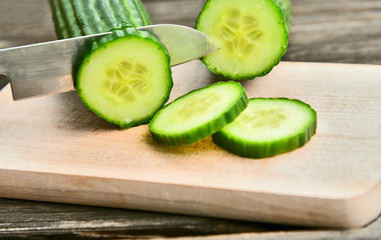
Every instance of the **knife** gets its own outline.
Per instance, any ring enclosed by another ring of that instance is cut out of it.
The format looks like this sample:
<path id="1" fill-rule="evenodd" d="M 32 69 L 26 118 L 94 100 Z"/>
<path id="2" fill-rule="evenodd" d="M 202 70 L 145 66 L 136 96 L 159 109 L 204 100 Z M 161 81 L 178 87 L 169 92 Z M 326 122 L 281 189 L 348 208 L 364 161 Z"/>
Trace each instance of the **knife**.
<path id="1" fill-rule="evenodd" d="M 76 60 L 82 46 L 101 37 L 113 33 L 107 32 L 92 35 L 47 42 L 23 46 L 4 49 L 0 49 L 0 90 L 10 82 L 12 91 L 13 99 L 17 100 L 39 96 L 65 92 L 75 90 L 74 82 L 72 78 L 72 67 Z M 166 48 L 171 58 L 171 67 L 206 55 L 220 49 L 220 45 L 212 38 L 204 33 L 189 27 L 172 24 L 160 24 L 140 27 L 136 29 L 143 31 L 147 31 L 157 36 Z"/>

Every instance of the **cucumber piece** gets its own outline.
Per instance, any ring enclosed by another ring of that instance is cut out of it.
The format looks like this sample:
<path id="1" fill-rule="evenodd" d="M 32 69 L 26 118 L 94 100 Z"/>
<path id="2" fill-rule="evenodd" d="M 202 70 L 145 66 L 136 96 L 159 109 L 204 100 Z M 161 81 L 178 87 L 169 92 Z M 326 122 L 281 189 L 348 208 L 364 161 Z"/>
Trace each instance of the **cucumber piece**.
<path id="1" fill-rule="evenodd" d="M 200 89 L 194 90 L 178 98 L 156 113 L 149 126 L 153 138 L 158 142 L 170 145 L 183 145 L 190 144 L 207 137 L 216 132 L 234 120 L 247 105 L 248 99 L 243 87 L 237 82 L 230 81 L 228 82 L 219 82 Z"/>
<path id="2" fill-rule="evenodd" d="M 172 86 L 171 80 L 171 73 L 167 55 L 156 42 L 149 40 L 143 40 L 139 37 L 134 35 L 129 35 L 104 44 L 99 48 L 91 53 L 81 66 L 78 73 L 77 91 L 80 97 L 87 107 L 103 118 L 123 128 L 127 128 L 148 122 L 157 110 L 161 108 L 167 100 Z"/>
<path id="3" fill-rule="evenodd" d="M 165 48 L 156 37 L 145 31 L 137 31 L 135 27 L 152 24 L 147 12 L 140 0 L 129 1 L 121 0 L 90 0 L 72 1 L 50 0 L 51 7 L 57 35 L 61 39 L 110 31 L 114 32 L 90 44 L 85 50 L 83 55 L 79 56 L 78 61 L 73 67 L 73 76 L 78 94 L 83 103 L 95 113 L 106 120 L 123 128 L 127 128 L 139 125 L 143 123 L 148 123 L 155 113 L 168 101 L 170 92 L 173 86 L 169 55 Z"/>
<path id="4" fill-rule="evenodd" d="M 265 75 L 271 71 L 273 67 L 277 65 L 287 49 L 289 33 L 286 21 L 289 22 L 289 15 L 285 21 L 283 13 L 290 14 L 290 4 L 282 4 L 283 12 L 279 5 L 273 0 L 238 0 L 234 1 L 224 0 L 208 0 L 201 12 L 196 23 L 196 28 L 217 40 L 221 46 L 220 50 L 202 58 L 203 62 L 212 72 L 234 80 L 249 79 Z M 283 0 L 277 0 L 281 4 Z"/>
<path id="5" fill-rule="evenodd" d="M 294 150 L 306 144 L 316 132 L 317 120 L 317 113 L 308 105 L 298 100 L 283 98 L 254 98 L 249 100 L 248 106 L 234 121 L 212 136 L 213 141 L 218 145 L 231 152 L 244 157 L 253 158 L 263 158 Z"/>
<path id="6" fill-rule="evenodd" d="M 284 20 L 286 24 L 288 32 L 290 31 L 291 24 L 292 20 L 292 5 L 290 1 L 291 0 L 273 0 L 277 3 L 281 10 L 284 18 Z"/>

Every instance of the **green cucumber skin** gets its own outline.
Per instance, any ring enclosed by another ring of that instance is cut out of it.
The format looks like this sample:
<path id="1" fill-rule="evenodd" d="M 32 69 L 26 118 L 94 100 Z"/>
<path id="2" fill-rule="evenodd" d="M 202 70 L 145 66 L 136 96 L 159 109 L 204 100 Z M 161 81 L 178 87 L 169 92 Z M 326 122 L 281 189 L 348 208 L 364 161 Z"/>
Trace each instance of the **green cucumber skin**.
<path id="1" fill-rule="evenodd" d="M 188 145 L 194 143 L 211 135 L 222 129 L 225 126 L 230 123 L 246 108 L 249 101 L 244 89 L 242 87 L 242 94 L 240 98 L 234 106 L 228 111 L 210 124 L 205 124 L 205 125 L 193 130 L 191 133 L 181 137 L 182 138 L 178 138 L 177 142 L 173 142 L 173 136 L 169 136 L 164 134 L 159 134 L 154 131 L 150 124 L 148 127 L 155 141 L 168 145 L 177 146 Z M 191 91 L 184 95 L 178 98 L 179 99 L 183 98 L 196 91 L 215 86 L 219 84 L 223 84 L 223 82 L 219 82 L 208 86 L 201 89 L 198 89 Z M 165 107 L 160 110 L 156 113 L 158 114 L 165 109 Z M 151 121 L 152 123 L 155 119 L 155 116 Z M 235 82 L 233 83 L 241 85 Z M 170 102 L 167 106 L 171 104 Z"/>
<path id="2" fill-rule="evenodd" d="M 132 34 L 145 38 L 149 38 L 155 41 L 160 42 L 155 36 L 146 31 L 139 31 L 134 28 L 153 24 L 144 6 L 140 0 L 80 0 L 50 0 L 50 4 L 57 37 L 60 39 L 76 37 L 111 31 L 114 32 L 91 43 L 79 58 L 73 69 L 73 76 L 76 81 L 78 67 L 86 58 L 93 51 L 107 43 L 117 38 L 123 37 Z M 165 52 L 166 50 L 163 46 Z"/>
<path id="3" fill-rule="evenodd" d="M 286 142 L 282 141 L 274 142 L 271 144 L 259 144 L 250 146 L 246 146 L 245 148 L 240 147 L 232 137 L 229 141 L 226 141 L 227 136 L 220 132 L 218 132 L 212 135 L 212 139 L 214 143 L 223 148 L 233 153 L 242 157 L 249 158 L 253 158 L 257 159 L 270 157 L 291 151 L 301 147 L 305 145 L 316 132 L 316 122 L 314 122 L 308 130 L 297 135 L 293 139 Z"/>
<path id="4" fill-rule="evenodd" d="M 53 18 L 57 35 L 60 38 L 68 38 L 81 36 L 110 31 L 114 29 L 121 29 L 130 26 L 138 27 L 152 24 L 148 14 L 144 6 L 140 0 L 87 0 L 50 0 L 50 4 L 52 11 Z"/>
<path id="5" fill-rule="evenodd" d="M 317 125 L 317 115 L 316 111 L 311 108 L 311 106 L 299 100 L 295 99 L 281 98 L 276 99 L 283 99 L 287 101 L 293 101 L 296 103 L 305 105 L 308 109 L 312 111 L 314 121 L 310 123 L 310 125 L 305 131 L 297 133 L 286 141 L 282 139 L 275 141 L 263 143 L 251 143 L 244 146 L 240 145 L 241 140 L 223 132 L 223 130 L 219 131 L 212 135 L 212 139 L 214 143 L 232 153 L 238 155 L 242 157 L 258 159 L 270 157 L 278 155 L 284 153 L 292 151 L 305 145 L 312 137 L 316 133 Z M 256 98 L 259 99 L 265 99 L 263 98 Z"/>
<path id="6" fill-rule="evenodd" d="M 252 74 L 246 75 L 248 74 L 241 74 L 243 75 L 237 74 L 233 75 L 228 73 L 221 72 L 216 66 L 211 65 L 206 62 L 204 57 L 201 58 L 201 60 L 208 68 L 212 73 L 223 76 L 225 78 L 235 80 L 237 81 L 242 80 L 251 80 L 257 77 L 261 77 L 266 75 L 271 72 L 273 68 L 279 64 L 281 59 L 286 52 L 288 47 L 287 43 L 286 45 L 282 46 L 282 52 L 275 58 L 271 65 L 270 65 L 260 73 Z M 291 7 L 291 2 L 288 0 L 269 0 L 275 5 L 279 8 L 279 13 L 283 16 L 283 20 L 280 24 L 285 24 L 286 28 L 285 29 L 286 41 L 288 44 L 289 35 L 289 31 L 291 23 L 291 18 L 292 14 Z M 207 0 L 196 21 L 195 27 L 197 30 L 199 25 L 204 11 L 210 7 L 211 2 L 216 0 Z"/>
<path id="7" fill-rule="evenodd" d="M 166 49 L 156 37 L 146 31 L 139 31 L 134 28 L 153 24 L 141 0 L 49 0 L 57 37 L 60 39 L 69 38 L 93 34 L 97 33 L 113 31 L 114 32 L 91 43 L 81 50 L 75 64 L 73 65 L 72 74 L 78 94 L 85 106 L 86 106 L 96 114 L 102 118 L 122 128 L 130 128 L 141 124 L 148 123 L 155 113 L 153 113 L 142 119 L 137 120 L 130 123 L 118 123 L 101 114 L 93 107 L 88 104 L 82 93 L 83 92 L 79 84 L 81 75 L 81 67 L 91 56 L 97 50 L 107 46 L 114 41 L 118 39 L 126 39 L 134 37 L 138 37 L 145 41 L 154 41 L 158 48 L 166 54 L 168 64 L 165 71 L 168 78 L 167 84 L 168 86 L 168 92 L 164 98 L 159 100 L 161 103 L 161 108 L 168 101 L 170 92 L 173 86 L 170 62 L 170 57 Z"/>
<path id="8" fill-rule="evenodd" d="M 290 31 L 292 20 L 292 5 L 290 1 L 291 0 L 273 0 L 277 3 L 281 10 L 284 18 L 284 20 L 286 24 L 288 31 Z"/>

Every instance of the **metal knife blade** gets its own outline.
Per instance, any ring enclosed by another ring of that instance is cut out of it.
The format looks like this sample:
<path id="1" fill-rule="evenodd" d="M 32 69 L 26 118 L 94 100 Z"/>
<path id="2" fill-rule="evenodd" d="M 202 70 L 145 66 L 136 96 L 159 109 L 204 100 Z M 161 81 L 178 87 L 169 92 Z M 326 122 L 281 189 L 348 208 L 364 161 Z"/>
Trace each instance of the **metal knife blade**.
<path id="1" fill-rule="evenodd" d="M 75 90 L 74 83 L 72 76 L 72 67 L 80 50 L 79 49 L 87 43 L 112 32 L 98 34 L 79 37 L 23 46 L 4 49 L 0 49 L 0 89 L 5 86 L 6 81 L 10 81 L 12 90 L 13 99 L 18 100 L 33 97 L 58 93 Z M 171 24 L 159 24 L 149 26 L 139 27 L 136 29 L 150 32 L 158 37 L 167 49 L 171 58 L 171 67 L 206 55 L 220 49 L 220 45 L 213 39 L 207 35 L 192 28 L 184 26 Z"/>
<path id="2" fill-rule="evenodd" d="M 157 24 L 159 25 L 154 25 L 139 27 L 136 29 L 147 31 L 157 36 L 167 49 L 171 58 L 171 66 L 178 65 L 189 61 L 195 59 L 202 57 L 221 48 L 217 41 L 212 38 L 204 33 L 189 27 L 180 25 L 170 24 Z"/>

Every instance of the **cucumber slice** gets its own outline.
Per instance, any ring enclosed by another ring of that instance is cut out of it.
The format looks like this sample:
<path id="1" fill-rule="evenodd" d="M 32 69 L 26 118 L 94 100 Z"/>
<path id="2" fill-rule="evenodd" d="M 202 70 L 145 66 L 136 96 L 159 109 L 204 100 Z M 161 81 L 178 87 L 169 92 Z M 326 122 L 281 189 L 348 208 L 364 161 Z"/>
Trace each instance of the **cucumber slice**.
<path id="1" fill-rule="evenodd" d="M 208 0 L 200 14 L 197 20 L 196 28 L 216 39 L 221 46 L 220 50 L 202 58 L 203 62 L 213 73 L 223 75 L 224 77 L 236 80 L 247 79 L 252 79 L 256 77 L 265 75 L 271 71 L 274 66 L 278 64 L 281 58 L 287 50 L 288 38 L 288 28 L 283 15 L 282 10 L 276 2 L 272 0 L 238 0 L 234 1 L 222 0 Z M 284 4 L 282 6 L 286 7 L 291 5 Z"/>
<path id="2" fill-rule="evenodd" d="M 156 37 L 145 31 L 137 31 L 135 27 L 153 24 L 152 23 L 141 0 L 127 1 L 95 0 L 64 1 L 60 0 L 49 0 L 56 31 L 58 38 L 66 38 L 103 32 L 113 31 L 113 33 L 99 39 L 84 47 L 83 52 L 73 65 L 73 77 L 76 81 L 76 86 L 79 97 L 87 107 L 104 119 L 123 128 L 127 128 L 148 122 L 152 117 L 167 101 L 172 87 L 172 80 L 169 56 L 165 48 Z"/>
<path id="3" fill-rule="evenodd" d="M 172 145 L 183 145 L 190 144 L 209 136 L 222 128 L 234 120 L 247 105 L 248 99 L 243 87 L 237 82 L 230 81 L 228 82 L 218 82 L 212 85 L 192 91 L 178 98 L 156 113 L 149 126 L 154 139 L 161 143 Z"/>
<path id="4" fill-rule="evenodd" d="M 77 75 L 77 92 L 81 99 L 87 107 L 103 118 L 123 128 L 127 128 L 149 122 L 158 109 L 162 107 L 168 99 L 172 85 L 169 58 L 163 46 L 149 38 L 144 38 L 133 35 L 129 35 L 106 43 L 90 54 L 82 64 Z"/>
<path id="5" fill-rule="evenodd" d="M 240 156 L 252 158 L 263 158 L 272 156 L 293 150 L 306 144 L 315 133 L 317 122 L 317 114 L 310 106 L 298 100 L 282 98 L 255 98 L 249 100 L 248 107 L 230 124 L 225 127 L 220 131 L 214 134 L 212 138 L 215 143 L 225 149 Z"/>

